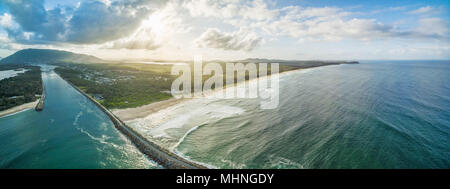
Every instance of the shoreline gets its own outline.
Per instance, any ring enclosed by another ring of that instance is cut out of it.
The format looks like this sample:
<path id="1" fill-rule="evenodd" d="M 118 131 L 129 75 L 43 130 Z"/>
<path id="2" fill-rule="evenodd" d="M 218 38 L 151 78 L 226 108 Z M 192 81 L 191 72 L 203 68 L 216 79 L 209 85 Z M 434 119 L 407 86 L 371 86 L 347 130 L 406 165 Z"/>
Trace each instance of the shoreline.
<path id="1" fill-rule="evenodd" d="M 187 100 L 191 100 L 189 99 L 183 98 L 177 99 L 172 97 L 172 98 L 165 100 L 160 101 L 137 107 L 133 108 L 117 109 L 111 109 L 110 111 L 115 115 L 125 122 L 135 120 L 135 119 L 147 117 L 149 115 L 155 113 L 159 111 L 175 105 Z"/>
<path id="2" fill-rule="evenodd" d="M 126 122 L 132 121 L 143 118 L 160 111 L 184 102 L 199 98 L 199 97 L 184 98 L 177 99 L 173 97 L 166 100 L 156 102 L 141 106 L 133 108 L 115 109 L 111 109 L 110 111 L 119 118 L 123 121 Z M 267 75 L 263 77 L 258 77 L 251 80 L 246 80 L 240 83 L 236 83 L 233 85 L 225 86 L 221 89 L 216 89 L 209 91 L 205 91 L 203 96 L 201 98 L 208 98 L 211 94 L 216 93 L 220 91 L 223 91 L 231 87 L 237 87 L 240 85 L 245 84 L 252 81 L 260 79 L 270 78 L 273 75 Z M 334 65 L 326 65 L 324 66 L 313 67 L 307 68 L 301 68 L 278 73 L 277 74 L 278 77 L 295 72 L 308 70 L 311 69 L 328 66 L 336 66 Z M 337 65 L 342 65 L 341 63 Z"/>
<path id="3" fill-rule="evenodd" d="M 264 80 L 273 77 L 279 77 L 283 76 L 297 73 L 301 74 L 302 72 L 325 66 L 317 66 L 319 67 L 301 68 L 287 71 L 279 73 L 272 75 L 267 75 L 263 77 L 260 77 L 226 86 L 220 89 L 216 89 L 204 92 L 201 97 L 183 98 L 177 99 L 173 97 L 169 99 L 157 102 L 134 108 L 118 109 L 114 109 L 110 111 L 126 124 L 132 124 L 132 122 L 141 119 L 146 119 L 151 116 L 160 112 L 168 110 L 173 107 L 182 106 L 186 103 L 189 103 L 193 100 L 204 98 L 209 98 L 216 93 L 227 90 L 230 87 L 238 87 L 246 84 L 250 82 L 254 82 L 260 80 L 260 79 Z M 191 162 L 195 162 L 196 164 L 215 169 L 214 165 L 209 165 L 202 162 L 198 162 L 183 154 L 178 152 L 170 147 L 164 146 L 163 148 L 167 149 L 170 152 L 176 154 L 181 157 Z M 162 145 L 160 141 L 156 141 L 152 140 L 156 145 Z M 154 129 L 162 125 L 153 125 L 155 126 L 150 126 L 150 128 Z M 195 127 L 190 129 L 187 133 L 188 133 L 192 130 L 194 130 L 198 127 Z M 136 130 L 137 133 L 140 133 L 139 130 Z M 331 65 L 334 66 L 338 66 L 342 64 L 337 65 Z M 129 128 L 133 128 L 132 126 Z"/>
<path id="4" fill-rule="evenodd" d="M 0 111 L 0 118 L 1 118 L 16 114 L 26 110 L 35 108 L 37 104 L 38 104 L 40 100 L 35 100 L 37 101 L 27 103 L 17 106 L 4 110 Z"/>
<path id="5" fill-rule="evenodd" d="M 162 110 L 178 105 L 182 102 L 189 100 L 198 99 L 196 98 L 181 98 L 179 99 L 173 98 L 153 103 L 134 108 L 119 109 L 109 110 L 103 106 L 89 95 L 68 81 L 61 77 L 65 81 L 79 92 L 86 97 L 98 107 L 110 118 L 117 130 L 118 130 L 124 135 L 143 153 L 164 167 L 169 168 L 174 168 L 178 169 L 183 168 L 194 168 L 207 169 L 208 167 L 176 153 L 160 146 L 156 143 L 143 136 L 125 123 L 122 119 L 131 121 L 136 119 L 149 116 Z M 271 74 L 263 77 L 259 77 L 232 85 L 226 86 L 218 90 L 207 91 L 206 98 L 210 93 L 214 93 L 226 90 L 229 87 L 237 87 L 242 84 L 272 77 L 278 77 L 289 73 L 300 72 L 311 68 L 298 68 L 300 69 L 291 70 L 275 74 Z M 310 67 L 314 69 L 318 67 Z"/>
<path id="6" fill-rule="evenodd" d="M 144 137 L 139 133 L 135 131 L 121 120 L 109 110 L 103 106 L 97 101 L 88 94 L 64 78 L 59 76 L 62 79 L 66 82 L 82 95 L 87 98 L 103 112 L 109 117 L 113 124 L 115 128 L 129 140 L 134 144 L 137 149 L 148 157 L 164 167 L 170 169 L 207 169 L 207 167 L 188 160 L 181 157 L 176 154 L 165 149 Z"/>

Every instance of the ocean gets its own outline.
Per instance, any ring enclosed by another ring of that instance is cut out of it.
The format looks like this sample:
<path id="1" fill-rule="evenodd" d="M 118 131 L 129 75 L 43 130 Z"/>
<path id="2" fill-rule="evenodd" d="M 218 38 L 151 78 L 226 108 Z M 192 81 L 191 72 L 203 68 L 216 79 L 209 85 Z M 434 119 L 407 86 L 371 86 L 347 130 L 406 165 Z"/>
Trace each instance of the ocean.
<path id="1" fill-rule="evenodd" d="M 261 110 L 259 99 L 216 99 L 202 98 L 185 101 L 144 118 L 131 121 L 127 123 L 143 135 L 182 156 L 215 168 L 301 168 L 305 169 L 340 168 L 450 168 L 450 61 L 361 61 L 360 64 L 319 67 L 285 73 L 280 76 L 280 102 L 277 109 Z M 52 71 L 43 72 L 43 79 L 48 92 L 44 111 L 38 112 L 31 110 L 0 118 L 0 168 L 162 168 L 142 154 L 124 137 L 114 127 L 106 115 Z"/>
<path id="2" fill-rule="evenodd" d="M 203 98 L 187 101 L 144 118 L 128 122 L 134 128 L 147 137 L 189 159 L 217 168 L 302 168 L 306 169 L 343 168 L 450 168 L 450 61 L 361 61 L 361 64 L 329 66 L 289 72 L 280 76 L 280 103 L 278 109 L 264 110 L 260 108 L 260 99 L 213 99 Z"/>

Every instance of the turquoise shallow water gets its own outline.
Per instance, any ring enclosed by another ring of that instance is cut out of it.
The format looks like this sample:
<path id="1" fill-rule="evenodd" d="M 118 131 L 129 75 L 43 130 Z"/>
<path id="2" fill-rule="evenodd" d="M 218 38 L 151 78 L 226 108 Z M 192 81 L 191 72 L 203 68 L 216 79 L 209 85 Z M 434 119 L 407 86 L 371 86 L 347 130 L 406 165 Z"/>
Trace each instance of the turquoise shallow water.
<path id="1" fill-rule="evenodd" d="M 87 99 L 79 93 L 52 71 L 43 72 L 43 79 L 47 93 L 44 111 L 38 112 L 31 110 L 0 118 L 0 168 L 157 168 L 156 164 L 148 159 L 141 153 L 115 129 L 109 118 Z"/>
<path id="2" fill-rule="evenodd" d="M 362 61 L 362 64 L 330 66 L 289 73 L 280 77 L 280 107 L 272 110 L 260 110 L 258 99 L 200 100 L 172 110 L 180 112 L 192 112 L 197 115 L 189 118 L 166 114 L 181 121 L 182 127 L 166 129 L 166 137 L 153 137 L 162 143 L 172 147 L 178 152 L 194 160 L 222 168 L 450 168 L 450 61 L 384 61 L 372 62 Z M 228 112 L 228 116 L 217 117 L 218 110 Z M 149 137 L 152 133 L 161 133 L 149 129 Z M 145 132 L 146 129 L 133 126 Z"/>

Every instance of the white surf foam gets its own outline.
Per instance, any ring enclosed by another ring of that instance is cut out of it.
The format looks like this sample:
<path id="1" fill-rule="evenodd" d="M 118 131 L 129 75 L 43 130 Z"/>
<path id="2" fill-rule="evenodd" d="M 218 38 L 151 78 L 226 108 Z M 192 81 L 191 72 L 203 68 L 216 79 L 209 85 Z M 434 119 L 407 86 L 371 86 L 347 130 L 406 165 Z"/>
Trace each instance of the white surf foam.
<path id="1" fill-rule="evenodd" d="M 193 99 L 193 100 L 178 104 L 165 109 L 159 111 L 144 118 L 134 120 L 127 123 L 134 128 L 143 133 L 149 134 L 153 137 L 157 138 L 162 137 L 170 138 L 166 131 L 168 129 L 172 129 L 181 128 L 194 119 L 201 122 L 206 122 L 208 121 L 221 119 L 241 114 L 246 111 L 242 108 L 230 106 L 211 103 L 211 100 L 207 99 Z"/>

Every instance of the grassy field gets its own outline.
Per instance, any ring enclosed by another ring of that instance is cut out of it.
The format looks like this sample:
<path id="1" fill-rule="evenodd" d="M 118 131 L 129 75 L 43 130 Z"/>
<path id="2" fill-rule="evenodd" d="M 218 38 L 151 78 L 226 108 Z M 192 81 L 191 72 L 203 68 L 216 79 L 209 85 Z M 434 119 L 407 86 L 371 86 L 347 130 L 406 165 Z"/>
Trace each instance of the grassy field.
<path id="1" fill-rule="evenodd" d="M 98 100 L 103 105 L 108 108 L 128 108 L 141 106 L 146 104 L 171 98 L 171 95 L 166 92 L 170 89 L 173 78 L 170 74 L 170 67 L 166 66 L 143 66 L 135 64 L 73 64 L 57 67 L 55 70 L 58 74 Z"/>

